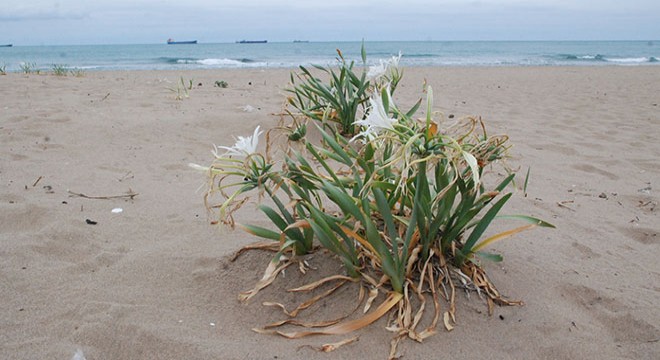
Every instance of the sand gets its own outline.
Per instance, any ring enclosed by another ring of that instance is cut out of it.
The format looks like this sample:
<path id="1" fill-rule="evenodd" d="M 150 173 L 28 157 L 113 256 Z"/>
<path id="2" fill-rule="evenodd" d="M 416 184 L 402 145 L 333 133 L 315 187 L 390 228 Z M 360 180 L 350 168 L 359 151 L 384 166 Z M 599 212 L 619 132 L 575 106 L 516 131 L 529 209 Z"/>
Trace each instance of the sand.
<path id="1" fill-rule="evenodd" d="M 290 70 L 254 70 L 89 72 L 83 77 L 11 74 L 0 77 L 0 347 L 1 359 L 71 359 L 79 349 L 87 359 L 386 359 L 391 336 L 382 320 L 356 333 L 360 340 L 327 355 L 309 348 L 347 337 L 316 337 L 294 340 L 254 333 L 251 329 L 284 317 L 279 310 L 261 306 L 262 301 L 283 299 L 290 307 L 303 299 L 282 291 L 336 270 L 337 264 L 319 253 L 309 261 L 321 268 L 303 277 L 294 269 L 246 304 L 238 303 L 237 294 L 256 283 L 271 255 L 254 251 L 231 263 L 228 256 L 256 239 L 239 230 L 222 230 L 210 225 L 200 189 L 205 177 L 186 166 L 190 162 L 208 164 L 213 144 L 233 145 L 233 136 L 250 134 L 256 125 L 273 126 L 282 107 Z M 491 249 L 504 255 L 504 262 L 484 265 L 493 281 L 507 297 L 524 300 L 525 306 L 497 308 L 490 318 L 483 301 L 460 293 L 457 326 L 451 333 L 443 329 L 422 344 L 406 341 L 399 346 L 402 359 L 506 359 L 660 359 L 660 220 L 658 207 L 660 186 L 660 67 L 408 68 L 396 97 L 398 105 L 414 103 L 425 79 L 434 87 L 436 108 L 448 115 L 482 115 L 491 133 L 508 133 L 513 144 L 509 164 L 523 173 L 532 168 L 526 198 L 519 190 L 504 212 L 534 215 L 556 224 L 556 229 L 537 229 L 496 244 Z M 352 309 L 357 288 L 348 286 L 309 314 L 330 317 Z M 194 82 L 188 98 L 176 101 L 174 89 L 181 76 Z M 238 221 L 258 219 L 252 202 L 238 214 Z M 131 198 L 92 199 L 71 194 L 104 197 L 138 194 Z M 229 83 L 226 89 L 212 86 L 217 79 Z"/>

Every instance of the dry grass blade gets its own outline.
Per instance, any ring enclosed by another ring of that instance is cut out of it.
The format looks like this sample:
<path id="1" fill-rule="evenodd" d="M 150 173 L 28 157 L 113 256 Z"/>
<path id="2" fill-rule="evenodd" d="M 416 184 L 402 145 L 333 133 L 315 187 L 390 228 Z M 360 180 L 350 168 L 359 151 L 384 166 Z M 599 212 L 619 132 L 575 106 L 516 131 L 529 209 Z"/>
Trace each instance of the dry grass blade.
<path id="1" fill-rule="evenodd" d="M 403 337 L 399 335 L 393 338 L 390 343 L 390 352 L 388 356 L 388 360 L 390 360 L 397 359 L 396 355 L 399 342 L 400 342 Z"/>
<path id="2" fill-rule="evenodd" d="M 308 308 L 317 302 L 325 297 L 330 295 L 333 293 L 347 282 L 346 280 L 340 282 L 334 286 L 323 293 L 315 296 L 301 304 L 297 308 L 290 312 L 288 312 L 284 306 L 280 303 L 266 302 L 263 303 L 264 306 L 276 306 L 281 308 L 285 314 L 291 317 L 296 317 L 300 311 Z"/>
<path id="3" fill-rule="evenodd" d="M 440 305 L 438 295 L 436 291 L 432 267 L 427 269 L 428 272 L 430 287 L 434 304 L 434 315 L 431 324 L 424 330 L 417 335 L 422 340 L 435 334 L 440 314 Z"/>
<path id="4" fill-rule="evenodd" d="M 239 301 L 247 301 L 255 295 L 262 289 L 266 287 L 272 283 L 280 272 L 293 263 L 293 262 L 287 260 L 280 266 L 280 260 L 271 261 L 271 262 L 265 271 L 263 276 L 261 280 L 255 285 L 253 289 L 239 294 Z"/>
<path id="5" fill-rule="evenodd" d="M 357 303 L 356 307 L 349 313 L 336 319 L 323 321 L 309 322 L 305 322 L 294 319 L 288 319 L 269 324 L 264 326 L 264 330 L 258 329 L 252 329 L 256 332 L 261 333 L 267 332 L 265 333 L 271 333 L 265 329 L 270 329 L 275 327 L 279 327 L 285 325 L 292 325 L 299 326 L 307 328 L 318 328 L 331 326 L 336 324 L 345 319 L 349 316 L 357 311 L 362 303 L 364 299 L 365 295 L 364 287 L 360 286 L 359 291 Z M 264 305 L 275 306 L 279 307 L 286 312 L 286 311 L 283 305 L 278 303 L 264 303 Z"/>
<path id="6" fill-rule="evenodd" d="M 348 236 L 353 238 L 357 241 L 369 251 L 364 254 L 367 255 L 374 255 L 378 254 L 378 253 L 369 242 L 357 233 L 351 229 L 347 228 L 346 226 L 340 225 L 341 230 Z M 379 258 L 378 261 L 380 261 Z"/>
<path id="7" fill-rule="evenodd" d="M 379 292 L 377 288 L 372 288 L 369 292 L 369 296 L 367 299 L 365 306 L 363 310 L 363 313 L 367 313 L 376 297 L 378 296 Z"/>
<path id="8" fill-rule="evenodd" d="M 257 243 L 250 244 L 242 248 L 235 253 L 230 260 L 232 262 L 236 261 L 238 257 L 247 251 L 252 250 L 264 250 L 274 252 L 280 251 L 280 244 L 272 241 L 255 242 Z"/>
<path id="9" fill-rule="evenodd" d="M 411 285 L 420 303 L 419 309 L 414 317 L 408 333 L 409 337 L 419 342 L 423 340 L 419 337 L 419 333 L 415 330 L 421 320 L 425 309 L 426 303 L 426 297 L 422 293 L 422 288 L 417 288 L 415 289 L 414 285 Z M 424 277 L 424 275 L 421 276 Z"/>
<path id="10" fill-rule="evenodd" d="M 340 275 L 334 275 L 319 280 L 309 284 L 300 287 L 287 290 L 287 291 L 292 292 L 298 292 L 311 291 L 328 282 L 336 280 L 353 281 L 356 280 L 348 276 Z"/>
<path id="11" fill-rule="evenodd" d="M 409 256 L 408 262 L 406 268 L 406 277 L 409 278 L 411 277 L 412 271 L 413 266 L 415 265 L 418 259 L 419 255 L 422 250 L 422 246 L 416 246 L 412 251 Z"/>
<path id="12" fill-rule="evenodd" d="M 264 326 L 264 329 L 269 329 L 286 325 L 291 325 L 298 326 L 306 328 L 318 328 L 331 326 L 336 324 L 345 319 L 345 316 L 340 318 L 331 320 L 312 322 L 305 322 L 295 319 L 289 319 L 283 320 L 273 323 Z M 261 330 L 257 329 L 252 329 L 256 332 L 261 332 Z"/>
<path id="13" fill-rule="evenodd" d="M 451 325 L 451 316 L 449 312 L 445 312 L 443 316 L 443 320 L 444 322 L 445 328 L 449 331 L 453 330 L 453 325 Z"/>
<path id="14" fill-rule="evenodd" d="M 344 345 L 346 345 L 355 342 L 359 340 L 359 336 L 355 336 L 355 337 L 342 340 L 338 342 L 326 344 L 322 345 L 319 351 L 326 352 L 330 352 L 335 350 Z"/>
<path id="15" fill-rule="evenodd" d="M 66 190 L 70 195 L 71 196 L 75 196 L 84 198 L 89 199 L 98 199 L 105 200 L 112 199 L 125 198 L 129 198 L 133 200 L 135 196 L 139 195 L 140 194 L 136 193 L 129 189 L 129 191 L 125 194 L 121 195 L 101 196 L 91 196 L 81 193 L 74 192 L 70 190 Z"/>
<path id="16" fill-rule="evenodd" d="M 258 330 L 255 329 L 256 332 L 275 334 L 291 339 L 295 339 L 313 335 L 343 335 L 367 326 L 380 318 L 384 315 L 402 299 L 403 295 L 399 293 L 392 292 L 382 304 L 372 312 L 358 319 L 342 323 L 337 324 L 321 330 L 294 332 L 289 332 L 287 333 L 278 331 Z"/>

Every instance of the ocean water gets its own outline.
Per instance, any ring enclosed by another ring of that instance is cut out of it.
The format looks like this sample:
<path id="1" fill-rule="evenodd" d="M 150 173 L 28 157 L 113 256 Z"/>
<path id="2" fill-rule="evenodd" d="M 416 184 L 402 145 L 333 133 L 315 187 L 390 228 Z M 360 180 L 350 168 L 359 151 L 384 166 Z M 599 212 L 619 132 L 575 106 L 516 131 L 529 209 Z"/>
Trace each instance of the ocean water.
<path id="1" fill-rule="evenodd" d="M 230 43 L 181 45 L 153 44 L 141 45 L 26 46 L 0 47 L 0 67 L 4 66 L 6 71 L 21 71 L 21 64 L 29 64 L 37 69 L 50 70 L 56 64 L 87 71 L 106 70 L 151 70 L 166 69 L 175 70 L 229 68 L 294 68 L 301 65 L 327 65 L 336 63 L 337 55 L 336 49 L 340 49 L 346 58 L 361 63 L 361 42 L 275 42 L 277 43 L 247 44 Z M 639 66 L 660 64 L 660 41 L 414 41 L 410 42 L 365 42 L 368 64 L 376 64 L 380 61 L 402 53 L 401 66 L 416 66 L 565 66 L 578 65 L 585 66 L 616 65 Z"/>

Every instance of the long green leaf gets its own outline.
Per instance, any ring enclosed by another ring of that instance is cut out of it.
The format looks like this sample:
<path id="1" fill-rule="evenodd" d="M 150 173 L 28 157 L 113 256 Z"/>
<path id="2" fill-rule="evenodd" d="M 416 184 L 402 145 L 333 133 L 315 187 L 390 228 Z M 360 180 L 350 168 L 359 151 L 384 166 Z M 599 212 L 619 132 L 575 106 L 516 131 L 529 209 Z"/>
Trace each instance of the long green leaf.
<path id="1" fill-rule="evenodd" d="M 493 205 L 475 227 L 463 246 L 462 253 L 467 254 L 472 251 L 472 248 L 485 231 L 497 214 L 512 195 L 512 193 L 508 193 Z"/>
<path id="2" fill-rule="evenodd" d="M 239 224 L 245 231 L 253 235 L 264 238 L 269 239 L 276 241 L 280 241 L 280 233 L 261 227 L 253 225 L 245 224 Z"/>

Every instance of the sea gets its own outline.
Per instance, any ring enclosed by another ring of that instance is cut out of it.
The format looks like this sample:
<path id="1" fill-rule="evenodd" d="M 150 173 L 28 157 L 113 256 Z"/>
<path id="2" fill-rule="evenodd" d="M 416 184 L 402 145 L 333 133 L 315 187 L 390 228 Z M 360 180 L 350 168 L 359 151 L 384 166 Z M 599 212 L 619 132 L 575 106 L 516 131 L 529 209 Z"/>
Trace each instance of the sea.
<path id="1" fill-rule="evenodd" d="M 20 72 L 26 65 L 33 70 L 51 70 L 55 65 L 86 71 L 125 70 L 170 70 L 240 68 L 295 68 L 299 66 L 319 65 L 323 66 L 337 64 L 338 48 L 346 60 L 361 64 L 361 49 L 363 44 L 367 54 L 367 65 L 372 65 L 401 54 L 400 65 L 408 67 L 425 66 L 484 66 L 598 66 L 607 65 L 630 66 L 656 66 L 660 64 L 660 40 L 648 41 L 447 41 L 311 42 L 224 43 L 117 45 L 25 46 L 0 47 L 0 69 L 10 72 Z"/>

